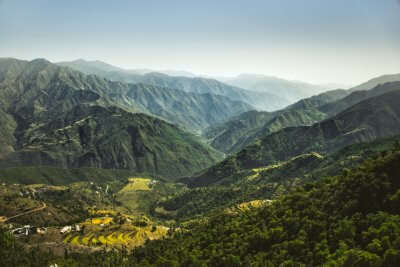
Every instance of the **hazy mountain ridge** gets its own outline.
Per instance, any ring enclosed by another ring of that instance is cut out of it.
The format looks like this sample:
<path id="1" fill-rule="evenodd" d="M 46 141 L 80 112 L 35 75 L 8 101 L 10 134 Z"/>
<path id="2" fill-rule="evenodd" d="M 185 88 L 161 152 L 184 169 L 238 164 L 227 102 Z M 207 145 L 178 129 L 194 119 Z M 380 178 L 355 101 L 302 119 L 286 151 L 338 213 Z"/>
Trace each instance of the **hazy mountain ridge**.
<path id="1" fill-rule="evenodd" d="M 198 131 L 217 122 L 221 122 L 237 114 L 253 109 L 251 106 L 239 101 L 233 101 L 227 97 L 212 95 L 201 95 L 190 93 L 186 93 L 179 90 L 162 88 L 149 85 L 139 85 L 127 84 L 120 82 L 112 82 L 98 76 L 92 75 L 85 75 L 69 68 L 59 67 L 47 61 L 40 62 L 36 61 L 29 62 L 13 60 L 10 59 L 8 64 L 3 63 L 4 73 L 4 78 L 7 72 L 8 81 L 4 81 L 3 86 L 9 86 L 5 90 L 15 90 L 21 86 L 19 94 L 11 91 L 3 94 L 5 101 L 6 97 L 21 96 L 25 87 L 36 86 L 27 84 L 28 82 L 37 81 L 36 85 L 40 87 L 33 95 L 28 95 L 24 96 L 24 101 L 30 105 L 32 110 L 34 101 L 40 106 L 40 101 L 46 101 L 45 94 L 52 93 L 51 88 L 46 88 L 50 85 L 54 87 L 59 86 L 64 91 L 71 87 L 73 91 L 77 88 L 85 94 L 92 94 L 92 97 L 98 97 L 98 102 L 107 105 L 117 105 L 122 107 L 129 111 L 136 112 L 143 112 L 151 115 L 155 115 L 174 123 L 178 123 L 186 128 Z M 20 100 L 13 99 L 9 99 L 3 105 L 4 108 L 8 104 Z M 19 66 L 20 69 L 12 70 L 12 64 Z M 65 103 L 56 103 L 56 108 L 60 104 L 65 106 Z M 52 102 L 46 103 L 50 105 L 55 104 Z M 13 113 L 19 113 L 15 109 Z M 59 112 L 57 109 L 53 112 Z M 36 96 L 37 100 L 33 100 Z"/>
<path id="2" fill-rule="evenodd" d="M 90 62 L 78 61 L 60 63 L 64 66 L 66 66 L 92 74 L 96 74 L 113 81 L 118 81 L 130 83 L 140 83 L 167 88 L 177 89 L 182 91 L 200 94 L 208 93 L 212 94 L 221 95 L 231 98 L 232 100 L 243 101 L 259 109 L 266 110 L 276 110 L 286 106 L 291 103 L 283 98 L 273 94 L 264 92 L 254 92 L 226 84 L 218 81 L 214 79 L 198 77 L 186 77 L 170 76 L 165 74 L 154 72 L 141 75 L 140 74 L 132 73 L 126 70 L 120 71 L 118 69 L 110 71 L 93 67 Z"/>
<path id="3" fill-rule="evenodd" d="M 326 88 L 319 85 L 315 85 L 303 82 L 297 81 L 291 81 L 275 77 L 263 75 L 251 74 L 242 74 L 232 78 L 228 78 L 225 82 L 229 84 L 243 88 L 249 90 L 259 92 L 266 92 L 272 94 L 278 95 L 286 99 L 292 103 L 299 100 L 322 92 L 334 88 Z"/>
<path id="4" fill-rule="evenodd" d="M 368 90 L 377 86 L 381 84 L 381 85 L 385 83 L 392 82 L 400 81 L 400 74 L 387 74 L 389 75 L 384 75 L 377 77 L 373 78 L 366 82 L 354 87 L 349 89 L 351 92 L 363 90 Z"/>
<path id="5" fill-rule="evenodd" d="M 398 89 L 400 85 L 400 75 L 399 80 L 392 82 L 388 82 L 384 84 L 378 84 L 377 86 L 370 88 L 366 90 L 358 90 L 356 91 L 348 90 L 349 94 L 345 97 L 333 102 L 327 103 L 319 107 L 319 110 L 329 115 L 329 116 L 337 114 L 342 111 L 364 100 L 378 96 Z"/>
<path id="6" fill-rule="evenodd" d="M 175 70 L 165 70 L 139 69 L 126 69 L 122 68 L 97 60 L 91 60 L 93 61 L 82 59 L 76 59 L 78 60 L 71 61 L 57 62 L 56 64 L 58 65 L 71 67 L 87 74 L 92 74 L 101 75 L 101 73 L 110 72 L 124 72 L 128 74 L 133 74 L 142 75 L 150 73 L 161 73 L 170 76 L 195 77 L 198 76 L 193 73 L 187 71 Z"/>

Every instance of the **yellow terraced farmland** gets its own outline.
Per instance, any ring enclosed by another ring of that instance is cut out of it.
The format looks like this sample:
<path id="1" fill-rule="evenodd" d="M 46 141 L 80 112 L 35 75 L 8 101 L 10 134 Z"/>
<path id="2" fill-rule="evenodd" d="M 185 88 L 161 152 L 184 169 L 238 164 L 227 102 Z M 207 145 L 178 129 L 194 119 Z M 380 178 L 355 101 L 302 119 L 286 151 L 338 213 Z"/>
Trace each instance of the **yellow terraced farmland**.
<path id="1" fill-rule="evenodd" d="M 70 242 L 71 244 L 75 245 L 79 245 L 80 243 L 80 236 L 76 236 L 72 238 Z"/>
<path id="2" fill-rule="evenodd" d="M 85 224 L 89 224 L 98 225 L 102 224 L 106 225 L 111 223 L 113 219 L 114 218 L 108 217 L 98 217 L 100 218 L 95 218 L 89 219 L 85 221 Z"/>
<path id="3" fill-rule="evenodd" d="M 93 234 L 89 234 L 89 235 L 82 238 L 81 240 L 83 245 L 89 245 L 89 241 L 93 236 Z"/>
<path id="4" fill-rule="evenodd" d="M 163 226 L 157 226 L 154 230 L 151 226 L 143 228 L 137 228 L 135 231 L 127 232 L 116 231 L 103 234 L 90 233 L 86 235 L 80 235 L 74 236 L 70 235 L 65 238 L 63 242 L 73 245 L 96 246 L 100 245 L 115 246 L 128 246 L 133 247 L 141 245 L 147 240 L 159 239 L 167 235 L 168 231 L 168 228 Z"/>

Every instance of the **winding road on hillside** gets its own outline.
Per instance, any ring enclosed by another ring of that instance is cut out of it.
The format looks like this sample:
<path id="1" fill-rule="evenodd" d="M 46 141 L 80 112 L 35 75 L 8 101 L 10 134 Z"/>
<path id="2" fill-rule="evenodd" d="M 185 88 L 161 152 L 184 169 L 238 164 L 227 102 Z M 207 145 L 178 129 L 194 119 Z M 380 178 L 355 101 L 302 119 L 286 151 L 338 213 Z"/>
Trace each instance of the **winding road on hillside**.
<path id="1" fill-rule="evenodd" d="M 46 203 L 42 202 L 42 206 L 25 212 L 18 214 L 8 218 L 6 217 L 0 217 L 0 222 L 4 222 L 3 223 L 12 219 L 14 219 L 18 217 L 24 216 L 33 213 L 38 212 L 46 208 L 47 207 Z"/>

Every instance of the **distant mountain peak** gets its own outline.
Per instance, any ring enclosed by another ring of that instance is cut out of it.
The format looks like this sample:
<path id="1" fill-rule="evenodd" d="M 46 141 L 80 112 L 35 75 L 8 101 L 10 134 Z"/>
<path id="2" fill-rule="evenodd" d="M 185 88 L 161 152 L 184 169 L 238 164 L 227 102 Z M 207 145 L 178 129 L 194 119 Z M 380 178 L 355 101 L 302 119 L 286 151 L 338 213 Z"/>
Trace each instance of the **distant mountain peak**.
<path id="1" fill-rule="evenodd" d="M 52 64 L 51 62 L 44 58 L 37 58 L 32 60 L 31 59 L 30 63 L 37 64 Z"/>

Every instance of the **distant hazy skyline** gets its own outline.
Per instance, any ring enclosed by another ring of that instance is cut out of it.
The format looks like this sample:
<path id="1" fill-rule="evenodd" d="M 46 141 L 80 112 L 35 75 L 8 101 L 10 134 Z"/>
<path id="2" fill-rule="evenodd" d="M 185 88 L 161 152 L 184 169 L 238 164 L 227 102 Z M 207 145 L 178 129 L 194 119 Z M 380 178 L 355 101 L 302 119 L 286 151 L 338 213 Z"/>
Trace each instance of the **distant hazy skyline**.
<path id="1" fill-rule="evenodd" d="M 0 2 L 0 57 L 14 57 L 22 59 L 46 58 L 53 62 L 74 60 L 79 58 L 104 61 L 117 66 L 130 69 L 182 70 L 200 74 L 219 76 L 234 76 L 241 73 L 255 73 L 315 83 L 357 84 L 383 74 L 400 73 L 400 1 L 396 0 L 205 0 L 198 1 L 184 0 L 109 1 L 103 0 L 4 0 Z"/>

